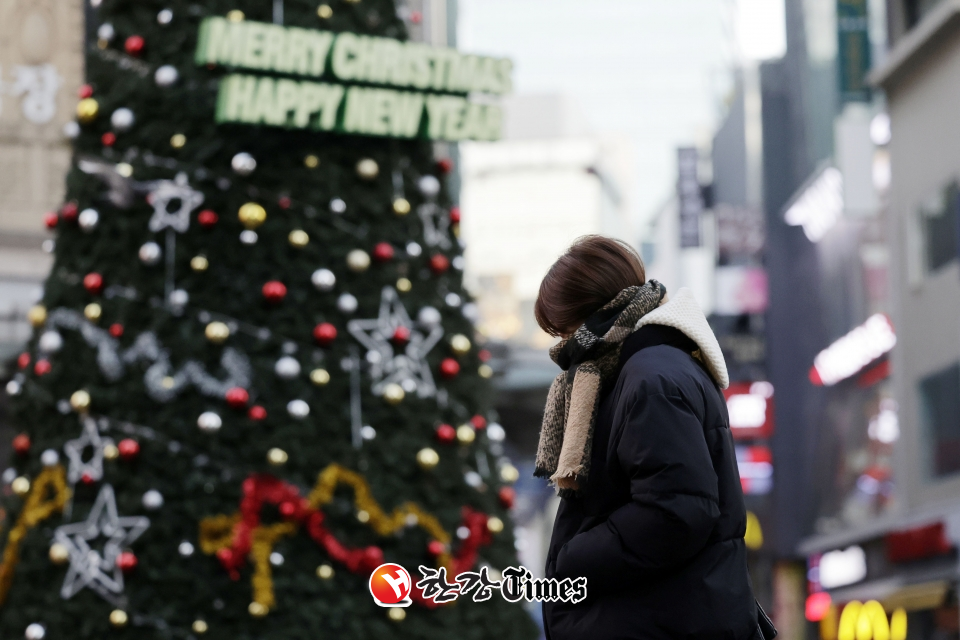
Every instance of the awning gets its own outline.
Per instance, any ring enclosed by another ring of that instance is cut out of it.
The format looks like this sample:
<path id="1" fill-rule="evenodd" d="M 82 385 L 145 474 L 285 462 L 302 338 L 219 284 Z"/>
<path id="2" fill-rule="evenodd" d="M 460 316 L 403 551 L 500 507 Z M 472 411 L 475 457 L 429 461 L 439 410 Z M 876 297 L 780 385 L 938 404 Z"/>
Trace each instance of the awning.
<path id="1" fill-rule="evenodd" d="M 947 580 L 935 580 L 907 585 L 903 584 L 903 578 L 894 577 L 842 588 L 830 590 L 831 599 L 838 604 L 854 601 L 865 602 L 871 600 L 878 600 L 888 612 L 903 607 L 907 612 L 937 608 L 943 604 L 951 583 Z"/>

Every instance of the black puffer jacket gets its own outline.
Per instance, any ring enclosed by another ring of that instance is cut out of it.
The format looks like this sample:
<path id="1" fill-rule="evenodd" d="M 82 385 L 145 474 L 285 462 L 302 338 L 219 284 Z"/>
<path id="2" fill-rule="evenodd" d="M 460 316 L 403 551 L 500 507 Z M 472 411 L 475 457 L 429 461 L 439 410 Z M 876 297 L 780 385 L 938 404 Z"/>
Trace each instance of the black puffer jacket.
<path id="1" fill-rule="evenodd" d="M 561 500 L 546 564 L 546 577 L 587 577 L 588 598 L 578 604 L 544 603 L 543 614 L 548 640 L 690 639 L 747 640 L 757 637 L 757 610 L 748 577 L 744 541 L 746 515 L 724 398 L 714 379 L 691 354 L 701 346 L 676 328 L 652 324 L 640 328 L 625 341 L 620 358 L 621 372 L 602 398 L 595 426 L 590 472 L 582 496 Z"/>

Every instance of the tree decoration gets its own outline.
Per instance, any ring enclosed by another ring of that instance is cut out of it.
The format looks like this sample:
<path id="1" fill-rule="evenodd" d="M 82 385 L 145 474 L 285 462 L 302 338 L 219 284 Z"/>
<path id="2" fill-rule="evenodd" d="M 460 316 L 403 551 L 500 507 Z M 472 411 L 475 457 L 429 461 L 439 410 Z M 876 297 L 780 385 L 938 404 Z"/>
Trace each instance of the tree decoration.
<path id="1" fill-rule="evenodd" d="M 364 180 L 374 180 L 379 174 L 379 167 L 376 161 L 370 158 L 365 158 L 358 161 L 356 168 L 357 175 Z"/>
<path id="2" fill-rule="evenodd" d="M 287 403 L 287 411 L 290 416 L 296 419 L 302 419 L 308 416 L 310 412 L 309 404 L 304 401 L 299 399 L 295 399 Z"/>
<path id="3" fill-rule="evenodd" d="M 97 295 L 101 293 L 103 288 L 104 282 L 103 278 L 100 273 L 92 272 L 86 275 L 83 279 L 83 286 L 90 294 Z"/>
<path id="4" fill-rule="evenodd" d="M 124 328 L 122 324 L 118 323 L 112 323 L 108 328 L 108 332 L 112 338 L 121 338 L 124 332 Z"/>
<path id="5" fill-rule="evenodd" d="M 450 208 L 449 215 L 449 221 L 454 224 L 459 224 L 461 220 L 461 213 L 460 208 L 455 206 Z"/>
<path id="6" fill-rule="evenodd" d="M 54 565 L 62 565 L 69 561 L 69 551 L 65 545 L 59 543 L 55 543 L 49 547 L 48 557 Z"/>
<path id="7" fill-rule="evenodd" d="M 368 269 L 371 261 L 369 254 L 360 249 L 354 249 L 348 253 L 346 260 L 348 268 L 352 271 L 359 273 Z"/>
<path id="8" fill-rule="evenodd" d="M 470 418 L 470 423 L 474 428 L 478 430 L 482 430 L 486 428 L 488 424 L 486 418 L 478 414 L 477 414 Z"/>
<path id="9" fill-rule="evenodd" d="M 197 425 L 200 430 L 207 433 L 213 433 L 219 431 L 222 426 L 222 420 L 218 414 L 208 410 L 200 415 L 197 420 Z"/>
<path id="10" fill-rule="evenodd" d="M 267 411 L 263 406 L 259 405 L 253 405 L 248 411 L 248 417 L 252 420 L 257 421 L 261 421 L 267 419 Z"/>
<path id="11" fill-rule="evenodd" d="M 147 196 L 147 201 L 153 208 L 153 214 L 148 223 L 149 231 L 158 232 L 168 228 L 180 233 L 188 231 L 191 213 L 203 203 L 205 195 L 189 186 L 186 173 L 181 172 L 176 175 L 174 180 L 159 180 L 149 184 L 150 191 Z M 174 211 L 170 211 L 170 205 L 174 202 L 180 202 Z"/>
<path id="12" fill-rule="evenodd" d="M 349 293 L 342 293 L 337 300 L 337 307 L 343 314 L 352 314 L 357 310 L 358 302 L 356 297 Z"/>
<path id="13" fill-rule="evenodd" d="M 95 209 L 89 208 L 81 212 L 78 217 L 78 224 L 81 229 L 86 232 L 89 232 L 95 229 L 99 221 L 99 214 Z"/>
<path id="14" fill-rule="evenodd" d="M 244 152 L 235 154 L 231 161 L 231 166 L 234 172 L 242 176 L 249 176 L 257 168 L 257 163 L 251 154 Z"/>
<path id="15" fill-rule="evenodd" d="M 441 361 L 440 368 L 441 376 L 447 379 L 451 379 L 457 376 L 460 371 L 460 365 L 454 358 L 446 358 Z"/>
<path id="16" fill-rule="evenodd" d="M 25 352 L 18 355 L 17 362 L 18 368 L 22 369 L 26 369 L 31 363 L 32 359 L 29 353 Z"/>
<path id="17" fill-rule="evenodd" d="M 279 281 L 269 281 L 263 285 L 262 290 L 263 297 L 267 302 L 275 304 L 282 302 L 286 295 L 287 289 L 283 283 Z"/>
<path id="18" fill-rule="evenodd" d="M 198 224 L 205 229 L 211 229 L 215 227 L 219 219 L 218 214 L 212 210 L 206 209 L 207 210 L 200 211 L 198 215 Z"/>
<path id="19" fill-rule="evenodd" d="M 317 386 L 326 386 L 330 381 L 330 375 L 326 369 L 318 368 L 311 371 L 310 375 L 310 379 L 313 384 Z"/>
<path id="20" fill-rule="evenodd" d="M 138 566 L 138 560 L 135 554 L 131 552 L 121 552 L 117 557 L 116 563 L 118 568 L 125 574 L 129 574 Z"/>
<path id="21" fill-rule="evenodd" d="M 373 258 L 378 262 L 387 262 L 393 259 L 394 255 L 394 250 L 392 245 L 386 242 L 380 242 L 374 247 L 373 254 Z"/>
<path id="22" fill-rule="evenodd" d="M 449 158 L 442 158 L 437 160 L 437 167 L 442 174 L 448 174 L 452 171 L 453 167 L 453 161 Z"/>
<path id="23" fill-rule="evenodd" d="M 138 255 L 140 261 L 149 266 L 156 265 L 160 260 L 162 253 L 160 246 L 154 242 L 146 242 L 139 248 Z"/>
<path id="24" fill-rule="evenodd" d="M 0 606 L 4 603 L 12 584 L 16 567 L 19 562 L 19 548 L 28 531 L 56 513 L 62 512 L 70 496 L 66 483 L 64 468 L 57 466 L 46 468 L 38 475 L 31 489 L 27 480 L 27 496 L 15 523 L 8 533 L 0 567 Z"/>
<path id="25" fill-rule="evenodd" d="M 231 333 L 229 326 L 221 321 L 215 321 L 207 324 L 205 328 L 204 333 L 207 339 L 215 344 L 222 344 L 228 339 Z"/>
<path id="26" fill-rule="evenodd" d="M 100 304 L 96 303 L 91 303 L 86 305 L 84 309 L 84 315 L 89 321 L 94 323 L 98 322 L 102 315 L 102 308 Z"/>
<path id="27" fill-rule="evenodd" d="M 288 241 L 291 246 L 298 248 L 304 248 L 309 242 L 309 235 L 303 230 L 298 229 L 290 232 L 288 236 Z"/>
<path id="28" fill-rule="evenodd" d="M 15 495 L 23 497 L 27 495 L 30 491 L 32 486 L 28 478 L 21 476 L 17 476 L 11 483 L 11 488 Z"/>
<path id="29" fill-rule="evenodd" d="M 104 446 L 112 444 L 112 440 L 101 437 L 95 420 L 85 416 L 82 420 L 82 430 L 79 438 L 67 441 L 64 445 L 64 451 L 69 461 L 67 477 L 71 485 L 82 480 L 87 483 L 102 480 L 103 474 Z M 85 459 L 85 454 L 88 450 L 92 450 L 90 457 Z"/>
<path id="30" fill-rule="evenodd" d="M 403 401 L 405 393 L 402 387 L 398 384 L 394 383 L 386 384 L 383 391 L 383 399 L 389 404 L 396 405 Z"/>
<path id="31" fill-rule="evenodd" d="M 464 424 L 457 428 L 456 432 L 457 440 L 462 444 L 469 444 L 475 441 L 476 435 L 475 429 L 471 425 Z"/>
<path id="32" fill-rule="evenodd" d="M 285 464 L 289 458 L 288 454 L 283 449 L 277 448 L 271 448 L 267 454 L 267 459 L 270 464 L 274 466 L 279 466 Z"/>
<path id="33" fill-rule="evenodd" d="M 179 73 L 176 68 L 171 65 L 163 65 L 158 67 L 154 75 L 154 80 L 157 86 L 165 88 L 173 85 L 179 80 Z"/>
<path id="34" fill-rule="evenodd" d="M 142 54 L 145 45 L 145 41 L 143 37 L 138 35 L 132 35 L 127 38 L 124 44 L 124 48 L 127 53 L 132 56 L 138 56 Z"/>
<path id="35" fill-rule="evenodd" d="M 311 281 L 313 285 L 318 291 L 325 292 L 331 291 L 334 287 L 336 283 L 336 275 L 330 270 L 321 268 L 314 271 L 311 275 Z"/>
<path id="36" fill-rule="evenodd" d="M 52 366 L 49 360 L 43 359 L 39 359 L 34 366 L 34 373 L 38 376 L 42 376 L 47 374 L 52 370 Z"/>
<path id="37" fill-rule="evenodd" d="M 402 216 L 407 215 L 411 210 L 411 206 L 408 200 L 404 198 L 400 197 L 395 199 L 392 204 L 392 208 L 395 214 Z"/>
<path id="38" fill-rule="evenodd" d="M 504 486 L 498 490 L 498 498 L 500 502 L 505 508 L 510 509 L 513 507 L 516 496 L 516 492 L 512 487 Z"/>
<path id="39" fill-rule="evenodd" d="M 338 333 L 336 327 L 332 324 L 328 322 L 316 324 L 313 330 L 313 336 L 316 342 L 321 346 L 328 347 L 335 341 Z"/>
<path id="40" fill-rule="evenodd" d="M 59 215 L 55 212 L 47 212 L 44 217 L 44 224 L 46 228 L 51 229 L 55 229 L 59 222 Z"/>
<path id="41" fill-rule="evenodd" d="M 59 462 L 59 455 L 56 450 L 52 449 L 47 449 L 42 452 L 40 460 L 44 467 L 49 467 L 56 466 Z"/>
<path id="42" fill-rule="evenodd" d="M 251 230 L 255 229 L 261 225 L 266 219 L 267 215 L 265 210 L 260 204 L 249 202 L 239 208 L 238 217 L 241 223 L 246 229 Z"/>
<path id="43" fill-rule="evenodd" d="M 428 447 L 422 449 L 417 453 L 416 458 L 418 465 L 425 470 L 432 470 L 439 462 L 439 456 L 436 451 Z"/>
<path id="44" fill-rule="evenodd" d="M 28 454 L 31 446 L 31 442 L 30 437 L 26 434 L 19 434 L 12 439 L 12 447 L 15 453 L 20 456 L 24 456 Z"/>
<path id="45" fill-rule="evenodd" d="M 238 409 L 245 409 L 249 402 L 250 396 L 246 389 L 239 387 L 233 387 L 226 392 L 225 397 L 226 402 L 231 408 Z"/>
<path id="46" fill-rule="evenodd" d="M 209 262 L 205 255 L 199 255 L 192 258 L 190 262 L 190 266 L 193 271 L 198 272 L 202 272 L 206 271 L 209 267 Z"/>
<path id="47" fill-rule="evenodd" d="M 125 438 L 119 442 L 117 446 L 120 455 L 122 459 L 129 462 L 137 458 L 140 452 L 140 445 L 135 439 L 129 438 Z"/>
<path id="48" fill-rule="evenodd" d="M 81 413 L 85 412 L 89 409 L 91 402 L 91 396 L 86 390 L 78 390 L 71 395 L 69 402 L 71 407 L 76 411 Z"/>
<path id="49" fill-rule="evenodd" d="M 299 362 L 294 358 L 290 356 L 284 356 L 277 360 L 274 367 L 274 370 L 278 377 L 288 380 L 296 378 L 301 373 L 301 367 Z"/>
<path id="50" fill-rule="evenodd" d="M 117 628 L 121 628 L 127 625 L 129 618 L 127 613 L 121 609 L 114 609 L 109 616 L 109 620 L 112 625 Z"/>
<path id="51" fill-rule="evenodd" d="M 126 107 L 122 107 L 115 110 L 111 116 L 111 125 L 115 131 L 124 132 L 130 130 L 133 126 L 135 122 L 135 117 L 133 111 Z"/>
<path id="52" fill-rule="evenodd" d="M 381 302 L 378 317 L 374 319 L 348 321 L 348 330 L 354 338 L 369 350 L 377 354 L 376 361 L 371 363 L 370 374 L 373 379 L 372 392 L 376 395 L 382 395 L 384 386 L 391 383 L 412 387 L 420 398 L 431 396 L 437 391 L 425 357 L 442 337 L 443 331 L 438 325 L 427 333 L 416 330 L 395 290 L 386 286 L 381 293 Z M 410 341 L 401 348 L 397 348 L 392 341 L 396 332 L 402 326 L 408 333 Z"/>
<path id="53" fill-rule="evenodd" d="M 445 255 L 437 253 L 430 257 L 429 264 L 430 270 L 436 275 L 442 274 L 448 270 L 450 265 L 449 259 Z"/>
<path id="54" fill-rule="evenodd" d="M 115 133 L 111 132 L 105 132 L 101 137 L 101 143 L 106 147 L 112 147 L 116 142 L 117 137 Z"/>
<path id="55" fill-rule="evenodd" d="M 465 336 L 461 334 L 456 334 L 451 337 L 450 342 L 451 350 L 458 356 L 466 355 L 470 350 L 472 345 L 469 339 Z"/>
<path id="56" fill-rule="evenodd" d="M 90 124 L 96 119 L 99 112 L 99 105 L 98 100 L 88 97 L 79 101 L 76 108 L 76 116 L 80 123 L 85 124 Z"/>
<path id="57" fill-rule="evenodd" d="M 438 426 L 435 432 L 437 441 L 444 444 L 452 443 L 456 439 L 457 433 L 455 429 L 450 424 L 443 423 Z"/>

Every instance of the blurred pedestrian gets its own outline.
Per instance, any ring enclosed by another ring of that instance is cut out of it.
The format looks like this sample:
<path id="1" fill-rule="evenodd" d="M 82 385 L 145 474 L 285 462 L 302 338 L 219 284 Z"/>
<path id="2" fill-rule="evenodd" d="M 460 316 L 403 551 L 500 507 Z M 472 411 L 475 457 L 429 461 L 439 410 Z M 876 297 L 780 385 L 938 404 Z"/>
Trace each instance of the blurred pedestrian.
<path id="1" fill-rule="evenodd" d="M 550 389 L 541 430 L 536 475 L 549 479 L 562 496 L 547 557 L 547 578 L 587 578 L 587 598 L 580 603 L 543 602 L 544 623 L 548 640 L 709 638 L 739 640 L 772 637 L 775 632 L 756 603 L 748 577 L 745 544 L 746 514 L 722 389 L 728 386 L 728 375 L 718 342 L 692 293 L 684 288 L 668 299 L 664 285 L 647 279 L 641 259 L 627 244 L 597 235 L 579 238 L 551 268 L 541 284 L 534 312 L 544 331 L 562 338 L 550 355 L 563 370 Z"/>

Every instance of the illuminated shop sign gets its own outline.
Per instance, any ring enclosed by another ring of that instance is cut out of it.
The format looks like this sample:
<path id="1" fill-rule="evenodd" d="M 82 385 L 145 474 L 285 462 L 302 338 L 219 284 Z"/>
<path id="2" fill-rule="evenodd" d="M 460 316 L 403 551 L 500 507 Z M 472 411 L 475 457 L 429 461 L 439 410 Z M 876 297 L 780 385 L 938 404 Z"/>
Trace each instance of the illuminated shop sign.
<path id="1" fill-rule="evenodd" d="M 822 351 L 817 356 L 809 373 L 810 381 L 819 386 L 832 386 L 858 373 L 875 360 L 891 351 L 896 343 L 895 331 L 888 317 L 883 314 L 874 314 L 863 324 L 857 327 Z"/>
<path id="2" fill-rule="evenodd" d="M 819 242 L 838 221 L 844 210 L 843 187 L 842 173 L 834 167 L 827 167 L 818 175 L 812 179 L 787 209 L 784 215 L 785 222 L 792 226 L 801 226 L 808 239 L 812 242 Z"/>
<path id="3" fill-rule="evenodd" d="M 825 589 L 831 589 L 856 583 L 864 579 L 867 574 L 866 556 L 863 548 L 856 544 L 845 549 L 826 552 L 821 556 L 816 577 L 820 585 Z"/>
<path id="4" fill-rule="evenodd" d="M 766 495 L 772 490 L 773 478 L 772 452 L 767 446 L 735 446 L 735 452 L 742 488 L 745 495 Z"/>
<path id="5" fill-rule="evenodd" d="M 768 382 L 734 382 L 724 391 L 731 430 L 735 439 L 745 439 L 766 438 L 772 435 L 774 421 L 773 398 L 773 386 Z"/>

